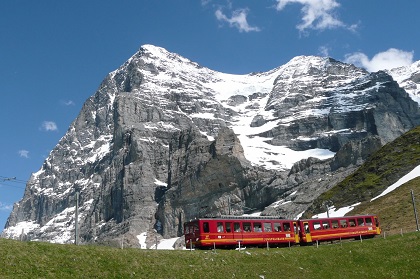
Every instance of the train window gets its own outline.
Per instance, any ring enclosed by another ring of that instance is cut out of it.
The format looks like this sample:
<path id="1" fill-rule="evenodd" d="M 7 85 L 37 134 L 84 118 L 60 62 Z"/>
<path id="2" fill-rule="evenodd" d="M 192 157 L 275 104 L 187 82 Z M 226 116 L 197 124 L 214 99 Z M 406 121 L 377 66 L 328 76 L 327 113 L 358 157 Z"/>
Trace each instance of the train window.
<path id="1" fill-rule="evenodd" d="M 368 226 L 372 226 L 372 221 L 371 217 L 367 217 L 366 219 L 365 217 L 366 225 Z"/>
<path id="2" fill-rule="evenodd" d="M 357 218 L 357 225 L 360 226 L 364 226 L 364 219 L 362 218 Z"/>
<path id="3" fill-rule="evenodd" d="M 377 227 L 379 227 L 379 221 L 377 217 L 374 217 L 375 221 L 376 228 Z"/>
<path id="4" fill-rule="evenodd" d="M 264 231 L 267 232 L 271 232 L 272 230 L 271 223 L 264 223 Z"/>
<path id="5" fill-rule="evenodd" d="M 237 232 L 241 232 L 240 223 L 236 223 L 235 221 L 234 226 L 234 231 Z"/>
<path id="6" fill-rule="evenodd" d="M 204 222 L 203 225 L 203 232 L 208 233 L 209 231 L 209 223 L 208 222 Z"/>
<path id="7" fill-rule="evenodd" d="M 244 222 L 243 224 L 243 228 L 245 232 L 251 232 L 251 223 L 249 222 Z"/>
<path id="8" fill-rule="evenodd" d="M 322 223 L 323 229 L 329 229 L 330 227 L 329 221 L 324 220 Z"/>
<path id="9" fill-rule="evenodd" d="M 283 223 L 284 232 L 285 231 L 291 231 L 290 227 L 290 223 Z"/>
<path id="10" fill-rule="evenodd" d="M 340 221 L 340 227 L 345 228 L 347 227 L 347 220 L 343 219 L 341 220 Z"/>
<path id="11" fill-rule="evenodd" d="M 313 221 L 313 226 L 315 230 L 320 230 L 321 229 L 321 225 L 320 221 L 315 221 L 314 223 Z"/>
<path id="12" fill-rule="evenodd" d="M 260 222 L 257 222 L 253 224 L 254 232 L 262 232 L 262 226 Z"/>
<path id="13" fill-rule="evenodd" d="M 223 224 L 222 222 L 218 222 L 217 225 L 217 232 L 223 232 L 224 231 Z"/>
<path id="14" fill-rule="evenodd" d="M 308 223 L 304 223 L 304 229 L 306 234 L 310 233 L 309 226 L 309 224 Z"/>
<path id="15" fill-rule="evenodd" d="M 339 228 L 338 221 L 339 220 L 333 220 L 331 221 L 332 225 L 332 228 Z"/>
<path id="16" fill-rule="evenodd" d="M 226 232 L 231 232 L 231 224 L 232 223 L 228 222 L 226 224 L 225 222 L 226 228 Z"/>
<path id="17" fill-rule="evenodd" d="M 274 223 L 274 231 L 279 232 L 281 231 L 281 227 L 280 223 L 276 223 L 278 222 Z"/>
<path id="18" fill-rule="evenodd" d="M 355 227 L 356 225 L 356 220 L 354 219 L 349 219 L 349 226 L 351 227 Z"/>

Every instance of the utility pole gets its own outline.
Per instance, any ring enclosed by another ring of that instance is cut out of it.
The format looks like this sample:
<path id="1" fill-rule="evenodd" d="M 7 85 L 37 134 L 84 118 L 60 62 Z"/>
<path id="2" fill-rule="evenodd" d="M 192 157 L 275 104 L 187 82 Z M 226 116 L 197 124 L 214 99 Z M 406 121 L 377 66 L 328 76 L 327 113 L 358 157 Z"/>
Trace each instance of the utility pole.
<path id="1" fill-rule="evenodd" d="M 124 229 L 122 230 L 121 239 L 121 249 L 123 249 L 124 245 Z M 121 222 L 123 229 L 124 227 L 124 215 L 122 212 L 122 222 Z M 122 207 L 122 211 L 123 213 L 123 209 Z"/>
<path id="2" fill-rule="evenodd" d="M 329 213 L 329 206 L 331 203 L 331 201 L 329 200 L 327 200 L 323 202 L 323 206 L 325 206 L 327 215 L 327 218 L 330 218 Z"/>
<path id="3" fill-rule="evenodd" d="M 76 202 L 75 219 L 75 245 L 78 245 L 79 241 L 78 240 L 79 235 L 78 220 L 78 214 L 79 198 L 79 189 L 76 189 Z"/>
<path id="4" fill-rule="evenodd" d="M 231 200 L 229 195 L 228 197 L 228 214 L 230 217 L 231 213 Z"/>
<path id="5" fill-rule="evenodd" d="M 327 203 L 325 204 L 326 208 L 327 218 L 331 218 L 329 216 L 329 207 Z"/>
<path id="6" fill-rule="evenodd" d="M 411 188 L 411 194 L 414 211 L 414 213 L 416 221 L 416 230 L 419 231 L 420 231 L 419 226 L 419 224 L 417 212 L 415 202 L 414 192 Z"/>

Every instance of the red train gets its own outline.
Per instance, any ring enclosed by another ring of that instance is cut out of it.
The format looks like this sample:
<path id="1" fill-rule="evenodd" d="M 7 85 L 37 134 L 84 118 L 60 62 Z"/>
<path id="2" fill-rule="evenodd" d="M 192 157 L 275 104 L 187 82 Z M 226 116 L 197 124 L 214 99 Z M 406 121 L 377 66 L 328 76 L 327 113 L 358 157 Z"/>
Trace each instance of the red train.
<path id="1" fill-rule="evenodd" d="M 378 217 L 374 215 L 362 215 L 358 216 L 351 216 L 316 219 L 292 220 L 280 219 L 276 217 L 250 217 L 226 216 L 211 218 L 200 218 L 184 223 L 184 232 L 186 247 L 191 248 L 205 249 L 218 247 L 231 248 L 245 246 L 267 246 L 274 247 L 298 244 L 304 245 L 313 243 L 319 241 L 330 241 L 339 239 L 354 238 L 366 238 L 373 237 L 381 233 Z"/>

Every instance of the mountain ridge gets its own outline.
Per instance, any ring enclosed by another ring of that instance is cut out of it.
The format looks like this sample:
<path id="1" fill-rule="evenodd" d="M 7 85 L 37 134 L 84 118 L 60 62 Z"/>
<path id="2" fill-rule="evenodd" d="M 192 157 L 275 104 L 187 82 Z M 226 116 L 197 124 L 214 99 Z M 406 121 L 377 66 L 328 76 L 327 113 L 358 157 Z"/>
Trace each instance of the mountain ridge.
<path id="1" fill-rule="evenodd" d="M 417 126 L 384 146 L 380 149 L 369 156 L 369 157 L 360 168 L 330 190 L 325 192 L 319 196 L 308 210 L 307 214 L 316 211 L 320 211 L 326 201 L 330 201 L 338 207 L 340 207 L 358 202 L 368 202 L 373 198 L 377 196 L 384 190 L 383 185 L 395 183 L 401 177 L 408 173 L 416 166 L 420 165 L 420 149 L 418 148 L 420 141 L 420 126 Z M 364 190 L 363 193 L 360 189 Z"/>

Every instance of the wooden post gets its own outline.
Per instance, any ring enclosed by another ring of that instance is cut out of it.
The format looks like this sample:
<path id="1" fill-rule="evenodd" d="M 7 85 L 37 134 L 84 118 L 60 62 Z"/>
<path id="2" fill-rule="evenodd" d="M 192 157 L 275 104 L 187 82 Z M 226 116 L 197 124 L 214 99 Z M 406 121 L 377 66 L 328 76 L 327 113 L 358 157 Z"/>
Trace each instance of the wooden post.
<path id="1" fill-rule="evenodd" d="M 79 192 L 80 191 L 76 190 L 76 201 L 75 218 L 75 245 L 78 245 L 79 241 L 78 240 L 79 235 L 78 220 L 78 214 L 79 198 Z"/>
<path id="2" fill-rule="evenodd" d="M 411 190 L 412 201 L 413 205 L 415 218 L 416 222 L 416 230 L 419 231 L 420 231 L 419 226 L 419 224 L 417 212 L 415 202 L 414 192 L 415 191 Z"/>
<path id="3" fill-rule="evenodd" d="M 20 237 L 20 241 L 23 241 L 24 237 L 24 230 L 23 227 L 21 233 Z"/>

